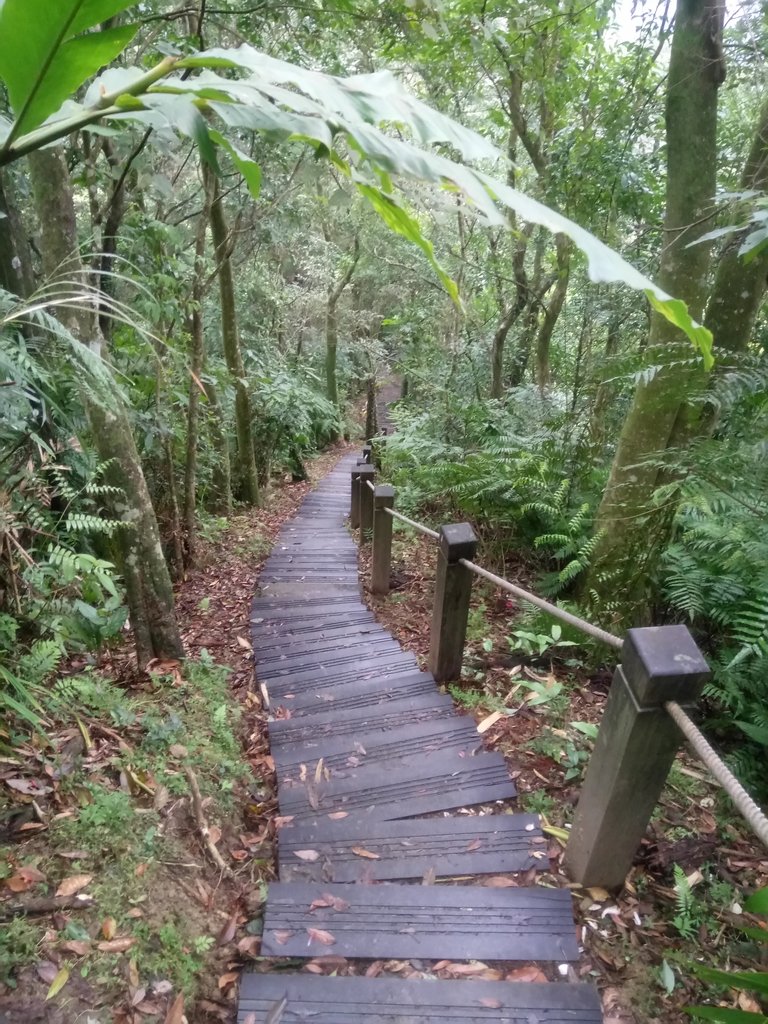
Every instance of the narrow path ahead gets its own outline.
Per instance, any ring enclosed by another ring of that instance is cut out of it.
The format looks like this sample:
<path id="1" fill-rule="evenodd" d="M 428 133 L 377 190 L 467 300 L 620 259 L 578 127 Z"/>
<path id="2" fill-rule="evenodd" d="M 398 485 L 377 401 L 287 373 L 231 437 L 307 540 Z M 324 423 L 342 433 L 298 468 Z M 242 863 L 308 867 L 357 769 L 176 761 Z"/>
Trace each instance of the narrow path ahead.
<path id="1" fill-rule="evenodd" d="M 515 790 L 502 755 L 484 751 L 471 719 L 456 714 L 452 701 L 377 622 L 361 600 L 356 546 L 345 525 L 355 454 L 342 459 L 283 529 L 261 575 L 261 593 L 253 603 L 252 626 L 257 678 L 273 717 L 268 730 L 277 770 L 280 813 L 287 820 L 279 833 L 279 881 L 269 886 L 262 949 L 264 956 L 308 959 L 332 953 L 353 960 L 398 959 L 439 960 L 530 961 L 562 963 L 579 959 L 569 891 L 536 886 L 525 888 L 419 883 L 488 873 L 494 875 L 546 867 L 546 844 L 536 816 L 508 813 Z M 565 983 L 531 984 L 514 982 L 406 980 L 395 977 L 330 977 L 282 971 L 243 977 L 238 1024 L 355 1024 L 435 1024 L 439 1021 L 508 1024 L 597 1024 L 602 1020 L 597 993 L 591 986 Z"/>

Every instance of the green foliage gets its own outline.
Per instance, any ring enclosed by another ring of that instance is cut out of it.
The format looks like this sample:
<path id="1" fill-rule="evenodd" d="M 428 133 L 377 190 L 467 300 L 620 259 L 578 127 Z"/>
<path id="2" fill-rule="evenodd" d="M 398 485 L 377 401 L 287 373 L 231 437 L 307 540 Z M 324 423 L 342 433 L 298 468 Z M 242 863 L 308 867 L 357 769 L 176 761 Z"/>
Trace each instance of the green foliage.
<path id="1" fill-rule="evenodd" d="M 699 978 L 716 986 L 756 993 L 763 1003 L 768 996 L 768 972 L 760 971 L 728 971 L 718 970 L 696 964 L 690 967 Z M 720 1022 L 720 1024 L 765 1024 L 768 1014 L 746 1010 L 737 1010 L 719 1006 L 696 1006 L 685 1008 L 687 1012 L 696 1019 Z M 751 913 L 763 915 L 768 914 L 768 889 L 760 889 L 745 902 L 745 909 Z M 763 943 L 768 942 L 768 929 L 760 928 L 743 929 L 751 938 Z"/>
<path id="2" fill-rule="evenodd" d="M 41 937 L 38 931 L 30 921 L 24 917 L 18 916 L 5 923 L 0 931 L 0 982 L 11 988 L 16 988 L 16 983 L 13 974 L 16 968 L 32 960 L 36 955 L 38 943 Z"/>

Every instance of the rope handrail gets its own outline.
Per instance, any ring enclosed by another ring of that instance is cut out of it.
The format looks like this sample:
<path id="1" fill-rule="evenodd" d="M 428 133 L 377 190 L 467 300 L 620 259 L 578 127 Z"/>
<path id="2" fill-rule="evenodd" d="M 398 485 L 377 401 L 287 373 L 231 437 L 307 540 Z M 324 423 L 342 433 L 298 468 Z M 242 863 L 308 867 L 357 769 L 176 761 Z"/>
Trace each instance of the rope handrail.
<path id="1" fill-rule="evenodd" d="M 368 480 L 366 480 L 365 483 L 368 488 L 373 492 L 375 492 L 375 486 Z"/>
<path id="2" fill-rule="evenodd" d="M 723 788 L 743 817 L 763 844 L 768 848 L 768 818 L 711 746 L 706 738 L 678 703 L 669 700 L 663 705 L 690 744 L 696 754 Z"/>
<path id="3" fill-rule="evenodd" d="M 460 563 L 477 575 L 493 583 L 497 586 L 538 607 L 554 617 L 571 625 L 597 640 L 617 649 L 622 649 L 623 641 L 618 637 L 559 607 L 517 586 L 474 563 L 466 559 L 459 559 Z"/>
<path id="4" fill-rule="evenodd" d="M 427 527 L 407 517 L 391 508 L 387 507 L 383 510 L 391 516 L 405 523 L 421 533 L 435 539 L 439 539 L 439 534 Z"/>

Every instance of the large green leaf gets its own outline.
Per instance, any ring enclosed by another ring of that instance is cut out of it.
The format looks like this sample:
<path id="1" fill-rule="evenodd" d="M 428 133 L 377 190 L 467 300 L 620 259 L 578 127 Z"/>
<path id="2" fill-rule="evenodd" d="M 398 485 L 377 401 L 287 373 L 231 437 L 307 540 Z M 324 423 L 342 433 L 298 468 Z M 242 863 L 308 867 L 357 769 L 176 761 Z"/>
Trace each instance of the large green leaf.
<path id="1" fill-rule="evenodd" d="M 768 1024 L 768 1017 L 761 1014 L 742 1010 L 720 1007 L 700 1006 L 686 1007 L 686 1012 L 695 1018 L 727 1024 Z"/>
<path id="2" fill-rule="evenodd" d="M 750 896 L 746 902 L 745 907 L 749 912 L 764 915 L 768 915 L 768 887 L 758 890 Z"/>
<path id="3" fill-rule="evenodd" d="M 768 972 L 736 971 L 730 972 L 696 965 L 693 969 L 698 976 L 705 980 L 715 984 L 751 991 L 768 994 Z"/>
<path id="4" fill-rule="evenodd" d="M 136 32 L 134 26 L 124 26 L 98 32 L 86 31 L 131 6 L 136 0 L 3 0 L 0 9 L 0 77 L 5 82 L 16 119 L 12 134 L 17 135 L 39 125 L 71 96 L 82 83 L 121 52 Z"/>

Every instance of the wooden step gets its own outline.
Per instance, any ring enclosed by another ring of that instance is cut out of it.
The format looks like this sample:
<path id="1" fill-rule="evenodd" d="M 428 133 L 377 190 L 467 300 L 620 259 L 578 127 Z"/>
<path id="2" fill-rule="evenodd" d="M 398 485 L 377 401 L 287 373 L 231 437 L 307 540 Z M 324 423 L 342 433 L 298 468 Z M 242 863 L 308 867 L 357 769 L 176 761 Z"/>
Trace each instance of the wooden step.
<path id="1" fill-rule="evenodd" d="M 548 984 L 475 981 L 452 981 L 392 978 L 326 977 L 307 974 L 269 975 L 248 972 L 242 979 L 237 1024 L 247 1024 L 249 1014 L 254 1014 L 257 1024 L 273 1019 L 281 1024 L 600 1024 L 602 1017 L 597 991 L 591 985 L 558 983 Z"/>
<path id="2" fill-rule="evenodd" d="M 257 675 L 261 681 L 278 686 L 282 691 L 302 689 L 302 684 L 323 688 L 331 685 L 354 682 L 386 676 L 401 675 L 407 672 L 416 670 L 417 665 L 415 657 L 411 654 L 399 651 L 365 661 L 358 659 L 350 659 L 333 664 L 309 664 L 299 669 L 294 669 L 287 673 L 268 668 L 263 674 L 257 669 Z"/>
<path id="3" fill-rule="evenodd" d="M 350 770 L 346 778 L 323 779 L 318 784 L 308 775 L 309 782 L 286 786 L 278 780 L 278 793 L 281 815 L 293 815 L 298 822 L 334 813 L 346 812 L 351 816 L 361 819 L 368 817 L 377 821 L 394 820 L 515 798 L 516 790 L 502 756 L 498 754 L 482 753 L 470 758 L 463 759 L 449 752 L 387 762 L 385 771 L 379 765 Z"/>
<path id="4" fill-rule="evenodd" d="M 291 713 L 293 719 L 320 716 L 335 708 L 336 716 L 364 712 L 372 716 L 378 712 L 385 712 L 391 703 L 420 697 L 427 705 L 439 697 L 431 676 L 413 670 L 410 665 L 411 671 L 398 670 L 403 674 L 353 681 L 342 684 L 332 680 L 313 687 L 292 687 L 283 683 L 267 686 L 270 708 L 283 708 Z"/>
<path id="5" fill-rule="evenodd" d="M 290 882 L 269 884 L 261 952 L 267 956 L 310 958 L 330 953 L 350 958 L 375 959 L 446 959 L 494 961 L 577 961 L 579 953 L 572 913 L 572 897 L 568 890 L 539 887 L 495 889 L 469 886 L 376 884 L 368 885 L 349 885 Z M 328 935 L 317 937 L 317 930 Z"/>
<path id="6" fill-rule="evenodd" d="M 280 880 L 285 881 L 331 881 L 343 883 L 419 879 L 431 872 L 435 878 L 488 874 L 501 875 L 530 869 L 549 870 L 546 840 L 541 832 L 538 816 L 525 814 L 495 814 L 392 821 L 358 821 L 321 819 L 306 825 L 288 823 L 278 831 Z M 309 850 L 316 852 L 319 856 L 311 861 L 296 854 Z M 364 849 L 377 859 L 362 857 L 354 851 Z"/>

